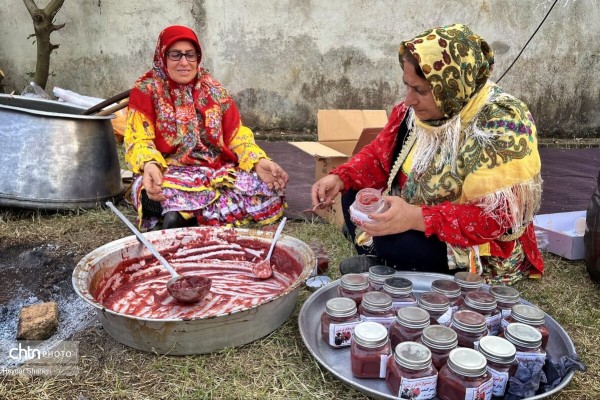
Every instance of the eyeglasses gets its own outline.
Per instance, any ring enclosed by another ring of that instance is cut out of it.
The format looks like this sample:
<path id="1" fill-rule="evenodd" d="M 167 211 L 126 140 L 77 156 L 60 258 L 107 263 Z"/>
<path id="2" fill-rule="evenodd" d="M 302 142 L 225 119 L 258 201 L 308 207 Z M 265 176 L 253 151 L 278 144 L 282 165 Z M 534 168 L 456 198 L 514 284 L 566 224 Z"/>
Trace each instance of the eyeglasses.
<path id="1" fill-rule="evenodd" d="M 169 51 L 166 53 L 169 60 L 176 61 L 182 60 L 181 59 L 184 55 L 188 62 L 196 62 L 198 61 L 200 56 L 198 53 L 194 52 L 183 53 L 179 51 Z"/>

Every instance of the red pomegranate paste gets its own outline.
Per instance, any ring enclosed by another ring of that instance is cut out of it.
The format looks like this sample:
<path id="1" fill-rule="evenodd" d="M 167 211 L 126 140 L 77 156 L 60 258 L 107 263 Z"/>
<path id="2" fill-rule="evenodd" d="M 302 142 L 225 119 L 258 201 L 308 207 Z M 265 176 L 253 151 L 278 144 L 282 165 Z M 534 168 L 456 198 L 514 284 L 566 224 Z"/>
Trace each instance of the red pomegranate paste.
<path id="1" fill-rule="evenodd" d="M 170 247 L 160 250 L 163 256 L 180 275 L 199 274 L 212 280 L 212 286 L 206 297 L 198 303 L 186 304 L 179 302 L 169 295 L 165 285 L 171 277 L 167 270 L 152 256 L 122 261 L 110 276 L 104 277 L 100 282 L 91 285 L 91 291 L 95 299 L 106 308 L 116 312 L 133 316 L 156 319 L 191 319 L 204 318 L 227 314 L 261 304 L 283 292 L 298 278 L 303 268 L 299 261 L 280 246 L 276 246 L 271 258 L 274 273 L 269 279 L 258 279 L 252 272 L 252 266 L 264 258 L 268 250 L 268 243 L 255 239 L 246 239 L 238 240 L 234 231 L 215 232 L 207 230 L 199 232 L 197 236 L 180 235 L 174 239 Z"/>

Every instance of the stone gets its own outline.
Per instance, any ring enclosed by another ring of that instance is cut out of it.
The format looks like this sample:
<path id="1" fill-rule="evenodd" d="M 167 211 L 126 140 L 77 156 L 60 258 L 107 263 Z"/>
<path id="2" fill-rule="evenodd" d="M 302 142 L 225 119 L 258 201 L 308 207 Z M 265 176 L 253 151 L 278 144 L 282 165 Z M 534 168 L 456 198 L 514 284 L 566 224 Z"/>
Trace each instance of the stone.
<path id="1" fill-rule="evenodd" d="M 58 327 L 58 305 L 54 302 L 45 302 L 21 308 L 18 326 L 17 340 L 44 340 L 50 338 L 56 331 Z"/>

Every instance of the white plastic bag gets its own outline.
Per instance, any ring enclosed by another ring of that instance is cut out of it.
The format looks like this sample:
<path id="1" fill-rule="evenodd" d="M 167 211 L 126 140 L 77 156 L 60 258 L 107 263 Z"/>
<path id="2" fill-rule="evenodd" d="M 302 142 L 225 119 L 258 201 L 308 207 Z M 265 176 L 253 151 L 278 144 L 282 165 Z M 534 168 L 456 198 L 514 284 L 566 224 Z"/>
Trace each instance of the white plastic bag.
<path id="1" fill-rule="evenodd" d="M 77 105 L 82 106 L 89 108 L 105 100 L 104 99 L 89 96 L 85 96 L 74 92 L 70 90 L 64 89 L 57 87 L 53 87 L 53 94 L 58 100 Z"/>
<path id="2" fill-rule="evenodd" d="M 21 94 L 22 96 L 38 98 L 46 99 L 50 100 L 50 96 L 36 83 L 32 81 L 22 90 Z"/>

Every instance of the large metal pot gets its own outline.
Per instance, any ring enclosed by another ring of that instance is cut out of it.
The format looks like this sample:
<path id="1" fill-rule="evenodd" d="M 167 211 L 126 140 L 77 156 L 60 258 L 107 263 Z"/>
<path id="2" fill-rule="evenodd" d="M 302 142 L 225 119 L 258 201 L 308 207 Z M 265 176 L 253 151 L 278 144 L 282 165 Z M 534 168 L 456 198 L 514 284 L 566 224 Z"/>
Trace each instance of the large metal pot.
<path id="1" fill-rule="evenodd" d="M 267 335 L 284 323 L 290 316 L 294 309 L 298 293 L 306 280 L 314 270 L 316 261 L 313 253 L 307 244 L 294 237 L 282 235 L 276 243 L 302 264 L 302 270 L 300 274 L 288 288 L 281 293 L 260 304 L 224 315 L 189 320 L 173 319 L 153 319 L 136 317 L 115 312 L 104 307 L 92 295 L 95 291 L 95 286 L 105 276 L 111 276 L 115 268 L 124 261 L 148 256 L 149 252 L 133 235 L 107 244 L 91 252 L 78 263 L 73 273 L 73 285 L 77 294 L 97 309 L 97 315 L 105 330 L 114 338 L 121 343 L 140 350 L 165 354 L 177 355 L 210 353 L 229 347 L 235 347 L 251 342 Z M 146 238 L 160 251 L 173 245 L 174 241 L 185 241 L 187 236 L 197 237 L 204 229 L 221 230 L 218 228 L 199 227 L 156 231 L 145 234 Z M 235 229 L 237 238 L 259 240 L 269 243 L 273 236 L 271 232 L 243 229 Z"/>
<path id="2" fill-rule="evenodd" d="M 115 116 L 98 116 L 80 115 L 84 108 L 49 100 L 0 94 L 0 142 L 3 146 L 0 167 L 3 177 L 0 181 L 0 205 L 27 208 L 70 209 L 95 207 L 98 203 L 121 194 L 123 190 L 116 144 L 112 126 L 110 120 Z"/>

